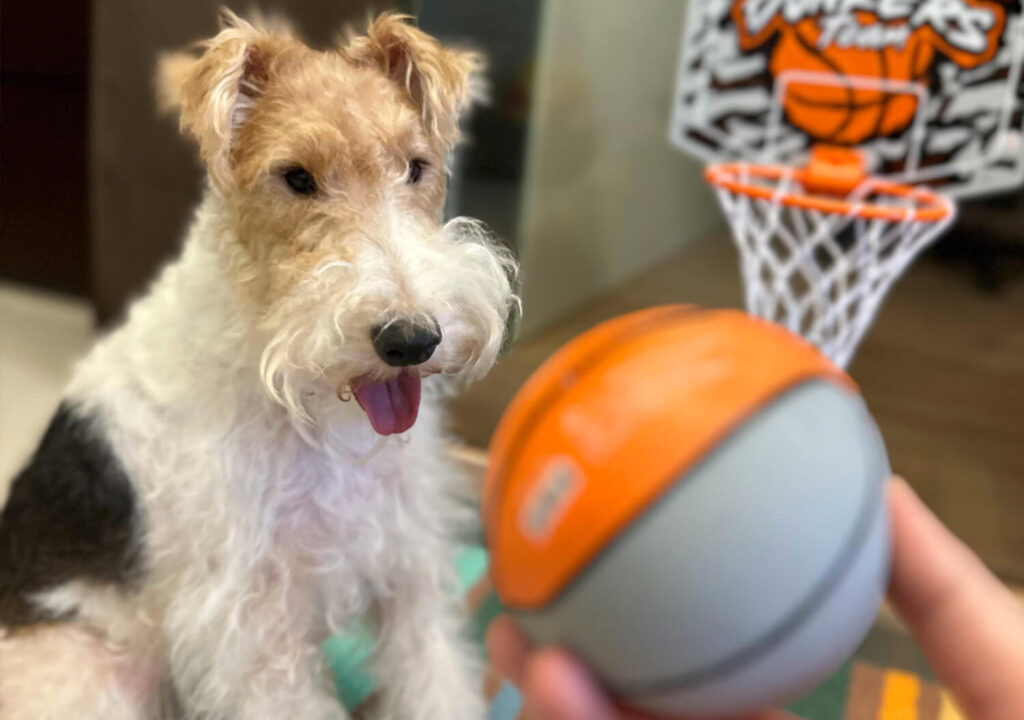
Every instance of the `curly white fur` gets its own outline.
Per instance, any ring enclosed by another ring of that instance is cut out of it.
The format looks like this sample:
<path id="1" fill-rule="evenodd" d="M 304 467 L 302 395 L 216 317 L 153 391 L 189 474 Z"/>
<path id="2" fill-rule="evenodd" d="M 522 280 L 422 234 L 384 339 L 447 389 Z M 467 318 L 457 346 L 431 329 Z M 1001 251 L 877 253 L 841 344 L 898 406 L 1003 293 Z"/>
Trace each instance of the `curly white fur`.
<path id="1" fill-rule="evenodd" d="M 469 220 L 450 221 L 439 237 L 409 253 L 401 242 L 352 263 L 327 262 L 296 288 L 290 298 L 254 328 L 251 307 L 226 283 L 223 247 L 231 245 L 221 199 L 212 191 L 201 208 L 181 259 L 164 271 L 148 295 L 132 307 L 128 323 L 100 342 L 74 373 L 66 398 L 101 417 L 107 436 L 137 489 L 145 511 L 147 578 L 135 596 L 87 586 L 62 586 L 38 600 L 52 609 L 77 609 L 75 630 L 17 635 L 1 642 L 3 718 L 146 717 L 150 698 L 125 715 L 113 711 L 125 671 L 109 672 L 108 682 L 65 685 L 40 695 L 38 688 L 87 653 L 95 671 L 127 653 L 148 670 L 165 666 L 189 718 L 344 718 L 324 673 L 318 643 L 369 610 L 381 620 L 377 668 L 386 691 L 383 718 L 482 718 L 474 655 L 460 640 L 451 564 L 453 533 L 470 521 L 445 492 L 458 474 L 444 454 L 434 378 L 426 378 L 420 419 L 402 438 L 379 439 L 356 403 L 338 400 L 334 378 L 385 372 L 365 334 L 366 319 L 390 310 L 397 283 L 416 289 L 414 307 L 437 318 L 444 338 L 428 370 L 476 377 L 494 363 L 510 301 L 509 262 Z M 277 329 L 261 351 L 252 341 L 267 324 Z M 65 635 L 66 657 L 54 661 L 54 646 Z M 369 460 L 360 459 L 381 441 L 384 448 Z M 102 643 L 114 643 L 118 649 L 100 653 Z M 115 697 L 99 702 L 100 690 Z M 96 639 L 83 642 L 87 628 Z"/>

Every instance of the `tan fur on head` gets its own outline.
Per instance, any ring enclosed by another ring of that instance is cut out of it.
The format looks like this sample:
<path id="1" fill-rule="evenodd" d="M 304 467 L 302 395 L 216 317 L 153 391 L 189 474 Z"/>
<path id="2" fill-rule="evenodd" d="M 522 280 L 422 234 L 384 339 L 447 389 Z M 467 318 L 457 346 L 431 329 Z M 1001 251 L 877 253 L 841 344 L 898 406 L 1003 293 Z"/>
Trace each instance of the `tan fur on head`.
<path id="1" fill-rule="evenodd" d="M 158 107 L 165 112 L 180 111 L 181 129 L 196 138 L 212 179 L 224 188 L 232 183 L 232 142 L 277 71 L 296 58 L 330 54 L 313 52 L 296 39 L 287 24 L 259 17 L 247 22 L 225 8 L 221 10 L 221 30 L 215 37 L 197 44 L 202 53 L 198 57 L 191 52 L 166 53 L 159 59 L 157 77 Z M 365 35 L 350 35 L 348 44 L 336 54 L 354 66 L 376 69 L 401 87 L 422 118 L 423 127 L 437 146 L 452 147 L 459 137 L 458 119 L 472 101 L 481 100 L 483 57 L 475 52 L 445 48 L 436 40 L 408 23 L 409 17 L 386 12 L 370 24 Z"/>
<path id="2" fill-rule="evenodd" d="M 471 102 L 481 100 L 482 87 L 477 78 L 483 67 L 483 56 L 476 52 L 445 48 L 437 40 L 411 25 L 409 16 L 392 13 L 384 13 L 371 23 L 364 36 L 353 37 L 343 51 L 357 63 L 377 66 L 404 88 L 421 112 L 425 126 L 447 144 L 453 143 L 458 135 L 458 118 Z"/>
<path id="3" fill-rule="evenodd" d="M 232 137 L 247 118 L 250 109 L 270 79 L 271 67 L 281 55 L 300 46 L 284 26 L 267 27 L 247 22 L 225 8 L 220 13 L 220 31 L 215 37 L 197 44 L 203 53 L 198 57 L 186 52 L 164 54 L 159 60 L 157 76 L 157 94 L 159 107 L 165 111 L 180 110 L 181 130 L 194 136 L 199 143 L 201 155 L 215 181 L 224 186 L 231 183 L 230 158 Z"/>

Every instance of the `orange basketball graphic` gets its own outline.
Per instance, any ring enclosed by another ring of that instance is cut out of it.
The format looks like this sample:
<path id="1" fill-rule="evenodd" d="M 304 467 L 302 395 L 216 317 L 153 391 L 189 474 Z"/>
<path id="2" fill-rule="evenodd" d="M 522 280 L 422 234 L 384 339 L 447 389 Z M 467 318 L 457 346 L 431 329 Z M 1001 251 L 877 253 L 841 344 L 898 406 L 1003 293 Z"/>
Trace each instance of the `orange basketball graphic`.
<path id="1" fill-rule="evenodd" d="M 917 96 L 911 92 L 887 91 L 857 87 L 849 78 L 858 77 L 892 81 L 895 87 L 909 83 L 926 83 L 937 50 L 965 69 L 991 60 L 1005 21 L 1003 8 L 991 2 L 960 0 L 979 13 L 975 29 L 986 41 L 974 53 L 968 39 L 956 44 L 936 29 L 940 18 L 929 24 L 914 16 L 881 21 L 876 13 L 859 9 L 848 16 L 841 31 L 828 24 L 831 16 L 821 13 L 788 23 L 785 2 L 774 3 L 779 8 L 769 21 L 746 6 L 751 3 L 762 6 L 770 3 L 739 0 L 732 6 L 732 16 L 739 33 L 740 46 L 747 51 L 757 49 L 778 35 L 770 56 L 769 70 L 774 79 L 789 71 L 804 71 L 819 74 L 823 81 L 811 83 L 795 81 L 787 87 L 782 100 L 788 122 L 818 141 L 852 146 L 871 138 L 891 135 L 905 130 L 917 114 Z M 759 21 L 753 28 L 748 22 L 752 17 Z"/>

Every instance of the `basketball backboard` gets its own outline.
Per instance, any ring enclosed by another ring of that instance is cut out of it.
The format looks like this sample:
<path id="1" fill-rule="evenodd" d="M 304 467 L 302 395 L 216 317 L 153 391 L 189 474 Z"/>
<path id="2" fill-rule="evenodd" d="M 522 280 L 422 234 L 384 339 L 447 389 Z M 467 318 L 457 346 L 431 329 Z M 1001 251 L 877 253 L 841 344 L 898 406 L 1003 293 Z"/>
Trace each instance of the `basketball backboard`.
<path id="1" fill-rule="evenodd" d="M 801 165 L 815 143 L 854 146 L 864 151 L 871 174 L 910 184 L 927 184 L 950 196 L 967 197 L 1003 191 L 1024 184 L 1024 20 L 1020 0 L 690 0 L 670 129 L 672 144 L 708 163 L 742 160 Z"/>

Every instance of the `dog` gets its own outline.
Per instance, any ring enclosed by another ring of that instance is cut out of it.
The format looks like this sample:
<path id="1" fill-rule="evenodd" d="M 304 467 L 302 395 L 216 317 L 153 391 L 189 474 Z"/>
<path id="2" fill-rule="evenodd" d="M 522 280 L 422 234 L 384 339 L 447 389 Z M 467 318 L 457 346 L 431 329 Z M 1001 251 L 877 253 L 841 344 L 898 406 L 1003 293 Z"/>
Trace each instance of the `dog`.
<path id="1" fill-rule="evenodd" d="M 179 258 L 161 271 L 148 293 L 131 306 L 124 324 L 101 339 L 79 365 L 34 456 L 12 482 L 0 519 L 0 713 L 3 720 L 183 718 L 209 720 L 339 720 L 349 717 L 336 697 L 319 645 L 363 617 L 377 630 L 372 669 L 379 683 L 376 717 L 415 720 L 484 718 L 479 651 L 462 636 L 453 559 L 458 529 L 471 518 L 450 491 L 459 474 L 447 456 L 440 408 L 451 386 L 481 378 L 495 363 L 517 304 L 514 259 L 476 220 L 443 220 L 447 167 L 460 133 L 460 118 L 475 100 L 481 57 L 442 45 L 398 14 L 385 14 L 325 52 L 310 49 L 279 21 L 246 20 L 224 10 L 219 33 L 192 50 L 161 57 L 157 95 L 197 143 L 209 180 Z"/>

